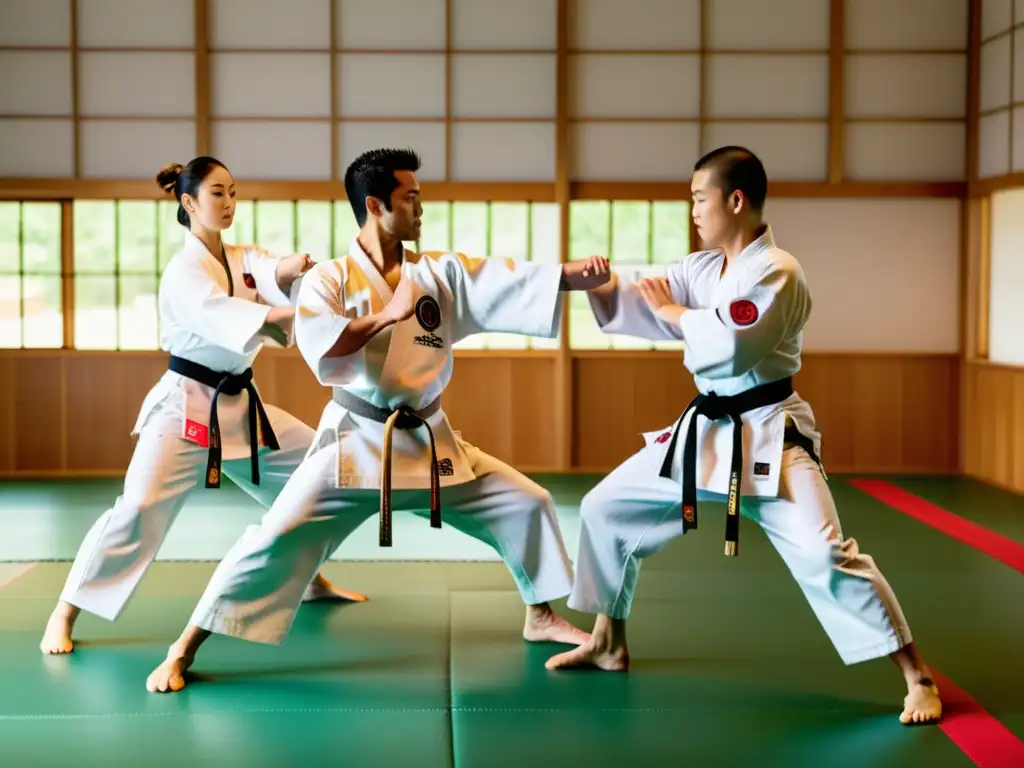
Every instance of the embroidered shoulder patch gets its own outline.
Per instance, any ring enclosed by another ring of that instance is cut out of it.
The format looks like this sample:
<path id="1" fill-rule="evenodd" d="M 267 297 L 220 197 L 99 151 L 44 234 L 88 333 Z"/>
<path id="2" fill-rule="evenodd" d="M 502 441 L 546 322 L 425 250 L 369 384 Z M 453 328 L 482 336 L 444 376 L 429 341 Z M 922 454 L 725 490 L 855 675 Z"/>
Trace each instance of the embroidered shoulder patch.
<path id="1" fill-rule="evenodd" d="M 758 319 L 758 310 L 756 305 L 751 301 L 745 299 L 732 302 L 729 308 L 730 312 L 730 316 L 734 323 L 741 326 L 747 326 L 752 324 Z"/>

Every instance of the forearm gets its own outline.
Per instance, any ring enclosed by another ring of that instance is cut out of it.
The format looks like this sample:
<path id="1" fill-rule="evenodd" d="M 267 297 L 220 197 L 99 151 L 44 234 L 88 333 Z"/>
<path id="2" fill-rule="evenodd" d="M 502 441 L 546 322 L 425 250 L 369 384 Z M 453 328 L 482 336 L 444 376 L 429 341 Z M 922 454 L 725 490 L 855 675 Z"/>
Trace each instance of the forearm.
<path id="1" fill-rule="evenodd" d="M 338 358 L 345 357 L 359 351 L 377 334 L 396 322 L 389 314 L 382 312 L 357 318 L 347 324 L 330 350 L 324 354 L 324 358 Z"/>
<path id="2" fill-rule="evenodd" d="M 612 271 L 609 281 L 603 285 L 588 292 L 588 296 L 594 312 L 604 318 L 614 317 L 619 299 L 619 275 Z"/>

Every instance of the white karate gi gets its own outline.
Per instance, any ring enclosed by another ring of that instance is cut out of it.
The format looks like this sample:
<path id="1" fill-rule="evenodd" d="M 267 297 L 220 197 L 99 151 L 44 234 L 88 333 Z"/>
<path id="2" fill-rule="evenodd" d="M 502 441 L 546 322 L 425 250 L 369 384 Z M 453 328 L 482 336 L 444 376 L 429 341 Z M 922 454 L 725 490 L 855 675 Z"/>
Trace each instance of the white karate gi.
<path id="1" fill-rule="evenodd" d="M 820 438 L 810 406 L 794 393 L 782 402 L 743 413 L 743 472 L 740 484 L 743 514 L 760 525 L 788 567 L 843 661 L 849 664 L 890 654 L 911 641 L 911 633 L 895 596 L 871 557 L 860 552 L 856 540 L 844 537 L 824 473 L 803 448 L 784 444 L 787 423 L 811 440 L 816 456 L 820 456 Z M 612 316 L 607 317 L 600 301 L 591 296 L 591 305 L 601 329 L 609 333 L 623 333 L 653 340 L 683 340 L 685 365 L 694 376 L 699 392 L 730 396 L 795 374 L 800 368 L 803 329 L 810 315 L 811 299 L 802 270 L 794 257 L 775 245 L 770 227 L 721 272 L 726 257 L 719 251 L 698 252 L 669 268 L 668 279 L 675 303 L 690 308 L 676 325 L 665 322 L 650 310 L 634 285 L 620 285 Z M 629 615 L 641 561 L 661 550 L 670 540 L 682 534 L 681 459 L 689 415 L 683 420 L 673 456 L 671 478 L 660 475 L 675 425 L 644 435 L 646 446 L 607 476 L 584 498 L 575 585 L 568 604 L 572 609 L 624 619 Z M 710 422 L 701 415 L 697 423 L 698 446 L 696 480 L 698 498 L 724 501 L 729 489 L 733 428 L 731 419 Z M 705 526 L 694 545 L 714 534 Z"/>
<path id="2" fill-rule="evenodd" d="M 139 436 L 126 476 L 123 494 L 95 522 L 80 546 L 60 599 L 111 621 L 120 615 L 155 556 L 195 483 L 206 480 L 212 388 L 169 369 L 147 394 L 132 433 Z M 265 343 L 277 345 L 259 333 L 272 306 L 289 306 L 293 299 L 281 291 L 275 278 L 278 258 L 257 247 L 224 245 L 231 276 L 195 235 L 186 232 L 183 249 L 169 262 L 160 281 L 159 306 L 162 350 L 221 373 L 238 374 L 248 370 Z M 312 443 L 314 429 L 270 404 L 264 406 L 280 450 L 260 449 L 258 486 L 251 479 L 247 392 L 232 397 L 221 393 L 217 402 L 224 474 L 265 507 L 270 506 Z"/>
<path id="3" fill-rule="evenodd" d="M 322 384 L 344 390 L 389 412 L 403 405 L 419 410 L 440 397 L 452 376 L 452 345 L 469 335 L 488 331 L 554 337 L 559 324 L 561 267 L 496 259 L 469 259 L 456 253 L 406 253 L 401 269 L 402 279 L 416 285 L 417 314 L 376 334 L 363 348 L 344 358 L 325 357 L 352 319 L 381 311 L 394 293 L 355 239 L 347 257 L 319 264 L 305 276 L 299 295 L 295 329 L 297 345 Z M 194 613 L 191 624 L 213 632 L 264 643 L 279 644 L 289 632 L 302 595 L 324 558 L 381 506 L 379 481 L 384 424 L 357 415 L 333 400 L 324 409 L 313 448 L 259 526 L 251 526 L 221 562 Z M 433 433 L 440 470 L 443 521 L 493 547 L 507 564 L 524 602 L 534 605 L 568 595 L 572 582 L 571 562 L 565 547 L 550 493 L 518 472 L 463 440 L 440 408 L 427 421 Z M 393 508 L 425 516 L 429 505 L 430 437 L 425 427 L 393 432 Z"/>

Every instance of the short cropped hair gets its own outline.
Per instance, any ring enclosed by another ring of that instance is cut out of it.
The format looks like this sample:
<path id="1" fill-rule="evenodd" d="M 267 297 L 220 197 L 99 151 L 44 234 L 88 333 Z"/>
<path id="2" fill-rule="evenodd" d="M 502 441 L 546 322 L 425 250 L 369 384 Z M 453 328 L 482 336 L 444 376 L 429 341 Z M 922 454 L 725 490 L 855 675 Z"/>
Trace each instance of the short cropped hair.
<path id="1" fill-rule="evenodd" d="M 742 192 L 752 209 L 757 212 L 762 212 L 767 196 L 767 176 L 761 160 L 751 151 L 741 146 L 724 146 L 709 152 L 695 164 L 694 171 L 709 170 L 717 186 L 721 188 L 726 197 L 736 191 Z"/>
<path id="2" fill-rule="evenodd" d="M 396 149 L 387 148 L 367 151 L 356 158 L 347 168 L 344 179 L 346 194 L 358 224 L 362 228 L 367 218 L 366 198 L 370 196 L 380 199 L 387 210 L 391 211 L 390 202 L 391 194 L 399 185 L 394 173 L 401 171 L 415 172 L 419 170 L 421 162 L 417 154 L 410 149 Z"/>

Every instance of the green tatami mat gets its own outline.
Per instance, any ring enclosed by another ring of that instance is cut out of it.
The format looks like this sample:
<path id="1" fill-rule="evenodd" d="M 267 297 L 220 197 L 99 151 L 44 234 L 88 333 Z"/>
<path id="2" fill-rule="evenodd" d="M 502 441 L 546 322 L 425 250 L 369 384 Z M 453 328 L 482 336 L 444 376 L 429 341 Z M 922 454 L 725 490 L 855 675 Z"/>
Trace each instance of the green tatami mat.
<path id="1" fill-rule="evenodd" d="M 449 718 L 449 620 L 447 595 L 380 596 L 363 605 L 311 605 L 302 607 L 291 636 L 282 646 L 257 645 L 215 636 L 202 649 L 188 687 L 176 695 L 155 695 L 145 691 L 145 680 L 185 624 L 212 567 L 178 564 L 155 567 L 122 618 L 113 624 L 83 613 L 75 630 L 80 645 L 71 655 L 42 657 L 37 645 L 55 597 L 25 597 L 47 586 L 58 589 L 67 568 L 41 565 L 0 593 L 0 759 L 0 764 L 14 766 L 226 766 L 276 766 L 299 762 L 312 765 L 451 766 Z"/>
<path id="2" fill-rule="evenodd" d="M 460 593 L 452 596 L 452 648 L 453 730 L 456 765 L 518 766 L 527 765 L 624 765 L 791 766 L 967 766 L 971 763 L 938 728 L 907 729 L 896 720 L 905 688 L 893 666 L 885 661 L 854 671 L 843 666 L 815 631 L 789 606 L 718 604 L 713 601 L 676 603 L 639 600 L 629 628 L 634 660 L 628 675 L 584 670 L 549 672 L 542 665 L 560 646 L 526 645 L 514 639 L 521 609 L 514 595 Z"/>
<path id="3" fill-rule="evenodd" d="M 158 696 L 145 691 L 146 677 L 165 656 L 168 647 L 185 625 L 198 596 L 139 599 L 114 624 L 84 614 L 75 630 L 81 645 L 70 655 L 45 657 L 37 650 L 42 628 L 54 603 L 40 599 L 0 599 L 0 674 L 5 681 L 0 698 L 0 716 L 121 715 L 315 709 L 419 710 L 442 709 L 448 706 L 448 597 L 381 598 L 364 604 L 341 606 L 303 606 L 293 633 L 282 646 L 261 645 L 215 635 L 203 647 L 192 671 L 200 678 L 178 695 Z"/>
<path id="4" fill-rule="evenodd" d="M 184 712 L 153 716 L 104 717 L 81 719 L 12 720 L 0 718 L 0 741 L 3 765 L 22 768 L 284 768 L 291 765 L 312 768 L 446 768 L 452 766 L 448 712 L 441 710 L 415 711 L 370 711 L 335 709 L 217 711 L 200 715 Z"/>
<path id="5" fill-rule="evenodd" d="M 929 502 L 1019 543 L 1024 544 L 1024 496 L 1000 489 L 969 478 L 959 477 L 880 477 Z"/>

